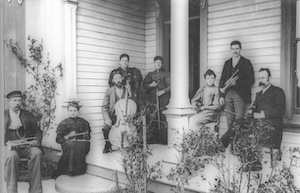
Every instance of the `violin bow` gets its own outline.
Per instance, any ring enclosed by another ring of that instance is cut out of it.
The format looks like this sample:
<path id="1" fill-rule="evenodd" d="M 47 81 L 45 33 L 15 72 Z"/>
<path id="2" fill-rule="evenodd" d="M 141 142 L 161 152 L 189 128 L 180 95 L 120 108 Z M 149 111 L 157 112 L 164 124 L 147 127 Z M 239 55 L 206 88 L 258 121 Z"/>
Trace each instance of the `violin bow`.
<path id="1" fill-rule="evenodd" d="M 161 129 L 160 126 L 160 118 L 159 105 L 159 96 L 157 95 L 158 91 L 158 90 L 157 88 L 156 98 L 157 106 L 156 104 L 157 110 L 157 112 L 158 126 L 159 131 Z"/>

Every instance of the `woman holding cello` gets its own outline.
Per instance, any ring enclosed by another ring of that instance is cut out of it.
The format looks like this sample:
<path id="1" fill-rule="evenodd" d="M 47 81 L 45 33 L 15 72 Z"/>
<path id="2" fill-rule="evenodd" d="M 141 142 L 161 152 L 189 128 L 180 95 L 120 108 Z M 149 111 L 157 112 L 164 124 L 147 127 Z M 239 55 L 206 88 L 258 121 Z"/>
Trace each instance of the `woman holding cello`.
<path id="1" fill-rule="evenodd" d="M 126 121 L 128 117 L 136 113 L 138 101 L 134 94 L 133 95 L 129 83 L 130 79 L 126 81 L 126 77 L 123 77 L 122 73 L 118 70 L 114 70 L 111 77 L 114 84 L 115 85 L 107 89 L 103 102 L 102 107 L 102 113 L 105 125 L 103 129 L 102 129 L 105 141 L 105 146 L 103 152 L 104 154 L 112 151 L 112 143 L 116 144 L 115 142 L 120 145 L 120 142 L 118 137 L 121 131 L 124 131 L 128 125 Z M 109 139 L 109 134 L 113 126 L 114 131 L 113 134 L 115 135 L 114 139 Z"/>

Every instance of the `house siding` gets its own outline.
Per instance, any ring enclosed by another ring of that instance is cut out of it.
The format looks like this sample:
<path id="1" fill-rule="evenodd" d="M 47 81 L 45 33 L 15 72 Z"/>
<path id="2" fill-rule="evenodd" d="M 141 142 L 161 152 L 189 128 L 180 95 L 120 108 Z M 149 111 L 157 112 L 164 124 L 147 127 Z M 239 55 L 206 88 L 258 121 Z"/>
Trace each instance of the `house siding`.
<path id="1" fill-rule="evenodd" d="M 129 54 L 130 58 L 130 67 L 135 67 L 141 70 L 142 74 L 145 74 L 146 43 L 145 24 L 145 5 L 144 1 L 136 0 L 114 0 L 110 1 L 84 0 L 79 0 L 77 12 L 77 57 L 78 61 L 77 66 L 77 91 L 78 97 L 83 105 L 81 109 L 81 116 L 88 120 L 94 132 L 100 131 L 104 124 L 102 116 L 101 107 L 105 93 L 108 88 L 108 81 L 110 72 L 114 69 L 119 67 L 119 56 L 123 53 Z"/>
<path id="2" fill-rule="evenodd" d="M 218 82 L 221 75 L 224 63 L 227 60 L 231 57 L 230 44 L 233 40 L 239 40 L 242 44 L 242 48 L 241 55 L 251 60 L 254 68 L 255 76 L 256 78 L 258 70 L 262 67 L 270 68 L 272 75 L 272 83 L 278 86 L 280 85 L 281 37 L 281 0 L 260 0 L 238 1 L 229 1 L 225 0 L 221 1 L 211 0 L 208 3 L 208 37 L 207 41 L 208 45 L 207 50 L 207 67 L 215 71 Z M 257 78 L 252 88 L 252 101 L 255 97 L 255 93 L 259 91 Z M 225 117 L 221 115 L 221 127 L 225 127 Z"/>
<path id="3" fill-rule="evenodd" d="M 147 1 L 146 10 L 147 8 L 146 15 L 146 73 L 153 71 L 155 68 L 153 64 L 153 58 L 155 57 L 156 53 L 156 45 L 159 43 L 155 40 L 157 40 L 156 31 L 156 22 L 157 18 L 156 16 L 157 12 L 156 11 L 156 7 L 154 3 L 154 0 L 150 0 L 152 1 Z"/>

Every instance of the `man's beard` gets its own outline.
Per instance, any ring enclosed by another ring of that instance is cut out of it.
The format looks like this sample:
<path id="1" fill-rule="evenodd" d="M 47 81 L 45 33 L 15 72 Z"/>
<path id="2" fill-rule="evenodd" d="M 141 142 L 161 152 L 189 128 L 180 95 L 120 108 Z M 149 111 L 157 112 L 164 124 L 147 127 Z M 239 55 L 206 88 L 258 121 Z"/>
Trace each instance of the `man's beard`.
<path id="1" fill-rule="evenodd" d="M 266 86 L 266 84 L 262 82 L 259 82 L 259 86 L 262 87 Z"/>
<path id="2" fill-rule="evenodd" d="M 117 82 L 116 85 L 119 89 L 120 88 L 123 86 L 122 82 Z"/>

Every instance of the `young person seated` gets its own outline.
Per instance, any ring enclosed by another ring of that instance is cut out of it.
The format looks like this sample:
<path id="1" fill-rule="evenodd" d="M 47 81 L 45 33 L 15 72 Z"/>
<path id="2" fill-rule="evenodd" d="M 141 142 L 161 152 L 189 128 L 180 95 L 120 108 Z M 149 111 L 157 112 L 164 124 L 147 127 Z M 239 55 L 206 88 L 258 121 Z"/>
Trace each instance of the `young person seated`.
<path id="1" fill-rule="evenodd" d="M 191 101 L 193 108 L 197 113 L 191 117 L 190 116 L 189 123 L 189 128 L 192 130 L 197 131 L 201 129 L 205 124 L 211 122 L 215 122 L 218 117 L 218 110 L 219 110 L 221 106 L 219 102 L 219 89 L 215 84 L 216 74 L 210 69 L 205 72 L 204 76 L 206 84 L 203 88 L 199 88 L 195 95 L 194 96 Z"/>

